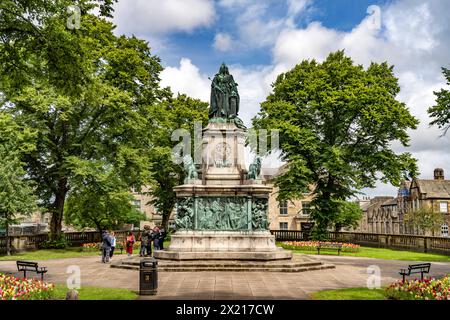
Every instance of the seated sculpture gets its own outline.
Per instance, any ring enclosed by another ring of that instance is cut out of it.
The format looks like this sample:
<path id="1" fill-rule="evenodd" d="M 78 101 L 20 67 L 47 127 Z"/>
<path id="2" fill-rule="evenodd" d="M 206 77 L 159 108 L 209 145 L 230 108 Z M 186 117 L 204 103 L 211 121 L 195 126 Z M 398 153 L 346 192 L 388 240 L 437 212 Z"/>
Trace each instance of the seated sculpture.
<path id="1" fill-rule="evenodd" d="M 260 178 L 261 170 L 261 158 L 258 156 L 257 156 L 252 164 L 251 163 L 249 167 L 248 178 L 250 180 L 256 180 Z"/>

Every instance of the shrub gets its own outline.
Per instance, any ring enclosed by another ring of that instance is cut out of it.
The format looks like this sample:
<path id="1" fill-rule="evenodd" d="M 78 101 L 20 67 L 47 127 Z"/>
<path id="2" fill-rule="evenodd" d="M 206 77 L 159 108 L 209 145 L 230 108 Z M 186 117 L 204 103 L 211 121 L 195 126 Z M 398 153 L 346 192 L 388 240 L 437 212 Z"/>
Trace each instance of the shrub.
<path id="1" fill-rule="evenodd" d="M 22 279 L 16 278 L 12 276 L 8 276 L 0 273 L 0 300 L 47 300 L 52 298 L 54 291 L 55 286 L 52 284 L 37 280 L 24 278 Z"/>
<path id="2" fill-rule="evenodd" d="M 61 235 L 59 239 L 55 240 L 48 240 L 40 244 L 39 247 L 41 249 L 64 249 L 69 246 L 70 246 L 70 243 L 66 240 L 64 235 Z"/>
<path id="3" fill-rule="evenodd" d="M 301 249 L 315 251 L 321 242 L 322 245 L 323 244 L 342 244 L 342 248 L 341 251 L 344 252 L 358 252 L 360 247 L 359 245 L 348 243 L 327 242 L 321 241 L 285 241 L 287 242 L 282 242 L 282 244 L 283 248 L 288 249 L 294 250 L 297 249 Z"/>
<path id="4" fill-rule="evenodd" d="M 416 279 L 409 281 L 397 281 L 392 284 L 386 289 L 385 294 L 387 298 L 397 300 L 450 300 L 450 280 L 449 275 L 441 279 L 437 279 L 433 278 L 421 280 Z"/>

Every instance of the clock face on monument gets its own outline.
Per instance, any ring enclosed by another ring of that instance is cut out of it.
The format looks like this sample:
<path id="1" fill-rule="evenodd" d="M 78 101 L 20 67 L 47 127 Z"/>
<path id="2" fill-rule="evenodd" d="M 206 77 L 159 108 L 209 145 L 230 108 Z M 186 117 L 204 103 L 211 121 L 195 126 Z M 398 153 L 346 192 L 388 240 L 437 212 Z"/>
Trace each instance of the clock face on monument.
<path id="1" fill-rule="evenodd" d="M 214 151 L 214 162 L 216 167 L 230 167 L 231 165 L 231 160 L 230 162 L 231 154 L 231 149 L 230 145 L 225 142 L 220 142 L 222 143 L 217 144 Z"/>

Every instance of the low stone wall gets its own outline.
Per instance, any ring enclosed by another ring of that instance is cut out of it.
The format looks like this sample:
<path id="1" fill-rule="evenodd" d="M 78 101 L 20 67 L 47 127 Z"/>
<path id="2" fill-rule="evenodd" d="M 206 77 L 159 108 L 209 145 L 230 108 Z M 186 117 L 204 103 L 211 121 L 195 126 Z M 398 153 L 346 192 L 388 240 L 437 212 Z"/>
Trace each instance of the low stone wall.
<path id="1" fill-rule="evenodd" d="M 411 235 L 395 235 L 368 233 L 336 232 L 330 232 L 328 241 L 345 242 L 352 243 L 372 247 L 399 249 L 422 252 L 438 253 L 450 255 L 450 238 L 442 237 L 434 237 Z M 309 240 L 309 235 L 301 231 L 283 230 L 271 230 L 277 241 L 302 241 Z"/>

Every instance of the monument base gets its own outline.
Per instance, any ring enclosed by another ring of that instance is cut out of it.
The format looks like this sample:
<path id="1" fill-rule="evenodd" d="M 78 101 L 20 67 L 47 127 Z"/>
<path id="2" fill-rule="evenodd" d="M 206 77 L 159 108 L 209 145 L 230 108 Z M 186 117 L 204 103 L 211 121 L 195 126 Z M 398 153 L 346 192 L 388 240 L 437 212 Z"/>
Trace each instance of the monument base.
<path id="1" fill-rule="evenodd" d="M 268 231 L 192 231 L 180 230 L 171 236 L 171 243 L 167 251 L 188 252 L 206 252 L 246 252 L 277 251 L 278 249 L 275 244 L 275 237 Z"/>

